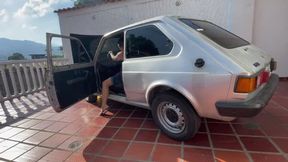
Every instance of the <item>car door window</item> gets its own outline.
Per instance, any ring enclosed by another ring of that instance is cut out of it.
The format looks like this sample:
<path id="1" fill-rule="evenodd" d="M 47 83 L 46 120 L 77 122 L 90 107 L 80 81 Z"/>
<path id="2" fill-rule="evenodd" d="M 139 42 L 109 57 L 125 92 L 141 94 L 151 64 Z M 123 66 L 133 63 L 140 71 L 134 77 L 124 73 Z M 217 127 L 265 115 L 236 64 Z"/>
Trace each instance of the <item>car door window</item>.
<path id="1" fill-rule="evenodd" d="M 147 57 L 154 56 L 165 55 L 169 54 L 173 47 L 173 44 L 171 40 L 162 33 L 163 32 L 156 27 L 157 26 L 151 25 L 146 25 L 148 26 L 141 27 L 134 29 L 132 29 L 126 32 L 126 58 L 132 58 Z"/>
<path id="2" fill-rule="evenodd" d="M 100 41 L 100 40 L 102 37 L 102 35 L 84 35 L 74 34 L 70 34 L 70 36 L 77 38 L 81 41 L 82 44 L 78 43 L 80 42 L 75 40 L 70 40 L 72 53 L 74 63 L 87 63 L 91 62 L 90 58 L 93 58 Z M 86 48 L 86 52 L 85 50 Z"/>

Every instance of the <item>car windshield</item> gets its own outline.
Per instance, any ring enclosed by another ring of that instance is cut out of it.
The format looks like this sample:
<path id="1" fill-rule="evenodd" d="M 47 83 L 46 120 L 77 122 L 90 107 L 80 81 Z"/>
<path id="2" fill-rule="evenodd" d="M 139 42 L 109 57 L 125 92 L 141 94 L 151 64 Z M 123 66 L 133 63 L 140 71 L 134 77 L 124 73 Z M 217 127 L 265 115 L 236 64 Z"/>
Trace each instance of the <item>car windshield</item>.
<path id="1" fill-rule="evenodd" d="M 249 45 L 249 42 L 230 32 L 212 23 L 205 21 L 189 19 L 180 18 L 179 20 L 183 22 L 185 24 L 201 33 L 216 43 L 225 48 L 230 49 L 239 47 L 247 45 Z"/>

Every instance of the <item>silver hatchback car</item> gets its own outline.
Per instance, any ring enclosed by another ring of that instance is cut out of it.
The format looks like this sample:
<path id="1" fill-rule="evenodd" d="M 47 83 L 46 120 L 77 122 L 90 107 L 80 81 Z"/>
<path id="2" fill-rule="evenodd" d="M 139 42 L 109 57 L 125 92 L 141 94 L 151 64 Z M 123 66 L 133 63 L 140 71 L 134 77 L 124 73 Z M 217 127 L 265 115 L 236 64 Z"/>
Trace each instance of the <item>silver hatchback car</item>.
<path id="1" fill-rule="evenodd" d="M 153 119 L 163 132 L 172 138 L 179 140 L 186 140 L 192 137 L 197 133 L 201 122 L 200 117 L 211 118 L 221 120 L 230 121 L 238 117 L 251 117 L 257 115 L 268 102 L 276 89 L 278 81 L 278 76 L 272 72 L 276 67 L 276 62 L 262 51 L 243 39 L 210 22 L 199 20 L 178 17 L 162 16 L 136 23 L 108 33 L 103 36 L 87 36 L 72 34 L 68 36 L 47 33 L 48 70 L 47 71 L 46 86 L 50 102 L 56 111 L 59 112 L 80 100 L 94 93 L 100 93 L 102 81 L 122 70 L 122 78 L 123 84 L 111 86 L 109 99 L 149 109 L 152 111 Z M 73 59 L 73 64 L 61 66 L 53 66 L 51 40 L 55 37 L 70 40 Z M 124 39 L 124 60 L 121 64 L 113 61 L 107 55 L 108 51 L 118 52 L 117 43 L 120 39 Z"/>

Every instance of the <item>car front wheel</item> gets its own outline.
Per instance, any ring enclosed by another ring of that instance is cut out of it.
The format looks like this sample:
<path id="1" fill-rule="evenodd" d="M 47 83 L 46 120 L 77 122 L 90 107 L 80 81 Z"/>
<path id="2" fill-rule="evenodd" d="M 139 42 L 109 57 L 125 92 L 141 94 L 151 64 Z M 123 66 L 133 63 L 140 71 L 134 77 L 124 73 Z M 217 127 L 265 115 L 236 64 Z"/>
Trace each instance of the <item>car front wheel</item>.
<path id="1" fill-rule="evenodd" d="M 156 96 L 152 103 L 152 115 L 155 122 L 165 134 L 166 134 L 170 137 L 177 140 L 187 140 L 193 137 L 197 132 L 200 126 L 201 121 L 199 116 L 196 113 L 192 106 L 182 97 L 177 94 L 171 93 L 161 93 Z"/>

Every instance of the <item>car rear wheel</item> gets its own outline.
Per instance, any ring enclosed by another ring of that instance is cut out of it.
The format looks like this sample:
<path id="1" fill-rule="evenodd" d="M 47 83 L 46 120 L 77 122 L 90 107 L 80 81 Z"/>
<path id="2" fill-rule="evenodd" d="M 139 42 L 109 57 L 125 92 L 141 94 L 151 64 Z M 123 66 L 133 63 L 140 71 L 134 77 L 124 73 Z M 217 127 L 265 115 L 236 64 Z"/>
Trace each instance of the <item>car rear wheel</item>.
<path id="1" fill-rule="evenodd" d="M 166 134 L 170 137 L 177 140 L 187 140 L 193 137 L 197 132 L 200 126 L 201 121 L 199 116 L 196 113 L 191 105 L 182 97 L 176 94 L 172 93 L 161 93 L 156 96 L 152 103 L 152 115 L 155 122 L 165 134 Z"/>

